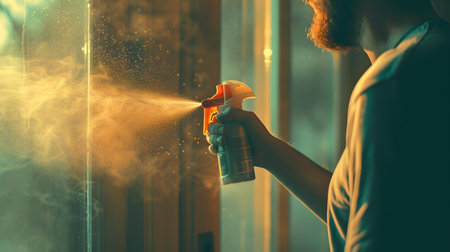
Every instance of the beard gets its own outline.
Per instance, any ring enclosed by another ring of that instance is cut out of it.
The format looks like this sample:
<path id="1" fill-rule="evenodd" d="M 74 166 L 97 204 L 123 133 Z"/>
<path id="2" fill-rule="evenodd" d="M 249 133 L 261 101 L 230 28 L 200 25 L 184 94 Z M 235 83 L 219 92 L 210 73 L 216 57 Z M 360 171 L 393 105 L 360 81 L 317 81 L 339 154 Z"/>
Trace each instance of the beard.
<path id="1" fill-rule="evenodd" d="M 353 0 L 305 0 L 314 10 L 313 20 L 308 32 L 308 37 L 319 47 L 334 52 L 345 52 L 352 48 L 359 46 L 361 21 L 355 11 L 356 8 Z"/>

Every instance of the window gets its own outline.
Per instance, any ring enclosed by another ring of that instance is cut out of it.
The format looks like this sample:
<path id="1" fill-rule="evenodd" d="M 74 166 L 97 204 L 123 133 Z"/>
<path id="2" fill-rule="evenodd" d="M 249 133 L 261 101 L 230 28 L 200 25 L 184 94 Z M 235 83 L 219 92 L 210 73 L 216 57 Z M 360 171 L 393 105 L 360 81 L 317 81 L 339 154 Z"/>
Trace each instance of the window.
<path id="1" fill-rule="evenodd" d="M 2 212 L 0 228 L 0 251 L 209 251 L 218 247 L 219 199 L 217 162 L 207 151 L 207 146 L 202 133 L 202 112 L 199 101 L 203 98 L 210 96 L 219 80 L 218 1 L 210 1 L 200 4 L 196 1 L 95 1 L 91 2 L 67 0 L 53 1 L 0 1 L 1 60 L 0 165 L 0 208 Z"/>
<path id="2" fill-rule="evenodd" d="M 298 1 L 282 0 L 201 0 L 99 0 L 95 1 L 65 0 L 51 1 L 45 0 L 11 1 L 1 0 L 0 8 L 0 251 L 224 251 L 328 251 L 326 227 L 310 213 L 266 172 L 257 168 L 255 181 L 221 187 L 216 158 L 208 153 L 202 130 L 203 113 L 199 101 L 214 94 L 216 85 L 224 80 L 237 79 L 246 83 L 255 91 L 257 98 L 244 104 L 245 109 L 254 110 L 272 132 L 290 142 L 320 164 L 333 168 L 339 155 L 345 122 L 341 120 L 350 86 L 341 90 L 342 83 L 353 83 L 357 76 L 351 68 L 355 62 L 360 62 L 358 56 L 337 57 L 317 49 L 306 39 L 304 31 L 311 19 L 311 10 Z"/>

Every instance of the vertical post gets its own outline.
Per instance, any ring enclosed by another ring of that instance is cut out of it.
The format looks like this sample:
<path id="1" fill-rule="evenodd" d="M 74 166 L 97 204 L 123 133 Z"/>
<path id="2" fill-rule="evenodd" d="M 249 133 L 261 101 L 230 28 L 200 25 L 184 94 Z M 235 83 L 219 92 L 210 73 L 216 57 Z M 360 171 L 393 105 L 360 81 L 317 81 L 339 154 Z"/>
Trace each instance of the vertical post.
<path id="1" fill-rule="evenodd" d="M 255 93 L 257 97 L 255 104 L 255 112 L 268 129 L 271 125 L 271 96 L 270 92 L 271 86 L 272 47 L 272 0 L 254 1 L 255 13 L 254 44 L 254 56 L 255 60 L 254 71 Z M 257 178 L 254 183 L 254 225 L 255 230 L 254 245 L 255 251 L 262 251 L 266 252 L 270 251 L 271 211 L 271 175 L 264 170 L 256 169 L 256 176 Z"/>
<path id="2" fill-rule="evenodd" d="M 274 40 L 278 37 L 278 64 L 273 66 L 273 68 L 278 68 L 277 71 L 273 71 L 273 74 L 278 73 L 274 78 L 278 85 L 273 84 L 278 90 L 272 95 L 277 95 L 272 99 L 276 100 L 277 104 L 273 106 L 276 110 L 273 121 L 277 121 L 277 133 L 280 138 L 286 141 L 290 141 L 290 126 L 289 122 L 290 106 L 290 96 L 289 94 L 291 81 L 290 77 L 291 73 L 291 40 L 290 31 L 291 29 L 290 0 L 274 0 L 278 5 L 274 11 L 274 15 L 277 15 L 277 21 L 278 34 L 274 35 Z M 277 208 L 277 232 L 276 236 L 277 242 L 277 252 L 287 252 L 289 248 L 289 193 L 286 188 L 276 181 L 274 181 L 277 185 L 278 193 L 277 198 L 278 204 L 273 206 Z"/>
<path id="3" fill-rule="evenodd" d="M 182 140 L 179 147 L 179 161 L 180 183 L 179 206 L 179 251 L 200 252 L 209 252 L 218 251 L 219 243 L 218 237 L 219 219 L 219 200 L 218 196 L 220 184 L 216 159 L 207 152 L 207 148 L 202 131 L 202 124 L 203 114 L 202 110 L 198 110 L 188 119 L 179 124 L 179 135 Z M 210 96 L 215 90 L 215 85 L 219 84 L 219 53 L 220 49 L 219 42 L 220 31 L 219 26 L 219 1 L 203 0 L 180 0 L 180 33 L 179 72 L 180 76 L 179 83 L 179 94 L 197 100 Z"/>
<path id="4" fill-rule="evenodd" d="M 179 124 L 179 135 L 181 140 L 179 148 L 179 154 L 180 159 L 179 163 L 180 183 L 179 206 L 179 252 L 185 251 L 194 252 L 195 246 L 195 183 L 194 177 L 195 169 L 190 163 L 191 160 L 190 155 L 187 151 L 194 147 L 189 135 L 190 122 L 184 121 Z M 196 34 L 194 27 L 196 15 L 194 7 L 194 0 L 184 1 L 180 0 L 180 34 L 179 71 L 180 75 L 179 84 L 179 93 L 184 96 L 188 93 L 194 77 L 195 69 L 195 62 L 194 48 L 196 40 Z"/>
<path id="5" fill-rule="evenodd" d="M 86 252 L 93 252 L 93 210 L 92 203 L 93 199 L 92 176 L 92 138 L 91 115 L 91 46 L 91 11 L 90 0 L 86 0 L 86 5 L 85 16 L 86 20 L 85 41 L 84 50 L 86 74 L 86 97 L 87 95 L 86 104 L 86 172 L 85 184 L 86 190 L 86 236 L 86 246 L 85 248 Z"/>

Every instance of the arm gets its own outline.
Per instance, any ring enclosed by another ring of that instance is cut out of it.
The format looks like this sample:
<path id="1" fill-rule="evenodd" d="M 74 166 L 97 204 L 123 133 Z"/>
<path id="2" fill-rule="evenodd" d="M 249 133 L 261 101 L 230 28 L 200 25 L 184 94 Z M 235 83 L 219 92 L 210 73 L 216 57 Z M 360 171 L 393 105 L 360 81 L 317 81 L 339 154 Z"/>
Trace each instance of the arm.
<path id="1" fill-rule="evenodd" d="M 229 108 L 216 117 L 221 123 L 212 124 L 209 130 L 211 133 L 207 138 L 211 145 L 209 150 L 213 153 L 217 153 L 217 146 L 222 144 L 226 138 L 226 125 L 223 124 L 229 121 L 239 121 L 245 126 L 252 146 L 254 162 L 256 166 L 264 168 L 270 172 L 293 194 L 300 200 L 314 213 L 323 221 L 326 222 L 327 200 L 328 188 L 332 173 L 319 166 L 302 154 L 283 141 L 271 135 L 254 113 L 233 108 Z"/>
<path id="2" fill-rule="evenodd" d="M 295 196 L 301 201 L 319 218 L 326 224 L 328 187 L 331 179 L 332 173 L 316 164 L 304 155 L 293 148 L 286 143 L 280 140 L 275 138 L 270 148 L 272 154 L 268 156 L 268 162 L 265 168 L 270 172 Z"/>

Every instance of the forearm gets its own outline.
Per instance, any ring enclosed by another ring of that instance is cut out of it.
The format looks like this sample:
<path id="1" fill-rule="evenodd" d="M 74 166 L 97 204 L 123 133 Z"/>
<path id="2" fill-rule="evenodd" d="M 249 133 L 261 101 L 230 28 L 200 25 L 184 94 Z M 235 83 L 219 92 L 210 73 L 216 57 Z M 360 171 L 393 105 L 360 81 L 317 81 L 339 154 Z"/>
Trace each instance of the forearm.
<path id="1" fill-rule="evenodd" d="M 321 167 L 299 152 L 281 140 L 274 138 L 272 144 L 271 153 L 268 153 L 265 168 L 270 172 L 294 195 L 300 200 L 317 216 L 324 222 L 326 222 L 327 208 L 327 199 L 329 183 L 331 179 L 331 172 Z"/>

